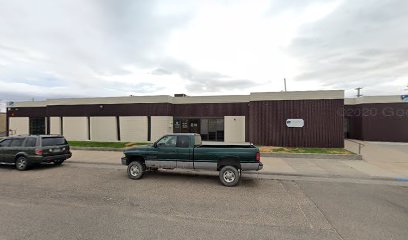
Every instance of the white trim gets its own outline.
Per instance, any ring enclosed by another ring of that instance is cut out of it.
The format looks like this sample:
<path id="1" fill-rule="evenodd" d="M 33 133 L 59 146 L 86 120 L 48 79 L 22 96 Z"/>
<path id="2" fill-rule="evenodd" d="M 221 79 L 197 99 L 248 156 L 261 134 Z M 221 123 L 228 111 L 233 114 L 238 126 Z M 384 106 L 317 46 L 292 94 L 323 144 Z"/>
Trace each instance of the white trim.
<path id="1" fill-rule="evenodd" d="M 344 104 L 347 105 L 368 104 L 371 103 L 404 103 L 404 101 L 402 100 L 400 95 L 389 95 L 385 96 L 366 96 L 355 98 L 346 98 Z"/>
<path id="2" fill-rule="evenodd" d="M 314 100 L 323 99 L 344 99 L 344 90 L 322 90 L 320 91 L 302 91 L 280 92 L 265 92 L 251 93 L 250 97 L 250 101 L 254 101 L 281 100 L 303 100 L 316 99 Z"/>
<path id="3" fill-rule="evenodd" d="M 178 160 L 177 163 L 177 168 L 188 169 L 194 169 L 194 162 L 192 161 L 184 161 Z"/>
<path id="4" fill-rule="evenodd" d="M 220 95 L 216 96 L 194 96 L 178 97 L 174 97 L 172 103 L 175 104 L 186 104 L 207 103 L 232 103 L 249 102 L 250 96 L 248 95 Z"/>
<path id="5" fill-rule="evenodd" d="M 177 168 L 177 161 L 173 161 L 161 160 L 163 161 L 157 160 L 145 160 L 146 167 L 161 168 Z"/>
<path id="6" fill-rule="evenodd" d="M 121 104 L 144 103 L 161 103 L 184 104 L 213 103 L 234 103 L 256 101 L 281 100 L 294 100 L 317 99 L 344 99 L 344 90 L 322 90 L 320 91 L 302 91 L 280 92 L 257 92 L 246 95 L 226 95 L 204 96 L 196 96 L 174 97 L 168 95 L 146 96 L 133 96 L 111 97 L 85 98 L 73 98 L 51 99 L 44 101 L 35 101 L 17 102 L 11 107 L 44 107 L 48 105 L 81 105 L 104 104 Z"/>
<path id="7" fill-rule="evenodd" d="M 194 161 L 194 169 L 200 169 L 213 170 L 217 170 L 218 163 L 216 162 L 210 162 L 198 161 Z"/>

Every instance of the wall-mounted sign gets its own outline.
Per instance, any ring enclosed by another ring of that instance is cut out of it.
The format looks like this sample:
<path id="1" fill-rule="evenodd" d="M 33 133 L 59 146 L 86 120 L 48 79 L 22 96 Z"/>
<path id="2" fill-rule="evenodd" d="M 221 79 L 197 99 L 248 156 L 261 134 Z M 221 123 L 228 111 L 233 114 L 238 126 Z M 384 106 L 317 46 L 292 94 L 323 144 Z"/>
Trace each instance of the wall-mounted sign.
<path id="1" fill-rule="evenodd" d="M 287 119 L 286 122 L 287 127 L 289 127 L 300 128 L 304 126 L 304 120 L 302 119 Z"/>

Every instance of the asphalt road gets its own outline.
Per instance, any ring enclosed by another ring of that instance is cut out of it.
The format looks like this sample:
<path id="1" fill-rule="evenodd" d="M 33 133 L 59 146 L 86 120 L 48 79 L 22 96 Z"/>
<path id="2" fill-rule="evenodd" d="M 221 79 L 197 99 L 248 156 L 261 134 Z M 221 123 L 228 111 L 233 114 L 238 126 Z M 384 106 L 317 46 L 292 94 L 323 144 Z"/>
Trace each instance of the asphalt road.
<path id="1" fill-rule="evenodd" d="M 123 168 L 106 165 L 67 163 L 60 167 L 44 166 L 25 172 L 19 172 L 10 167 L 0 166 L 0 239 L 207 239 L 405 239 L 408 235 L 408 187 L 366 183 L 340 182 L 324 179 L 309 181 L 301 179 L 294 180 L 245 178 L 238 187 L 228 188 L 221 185 L 216 176 L 166 171 L 147 174 L 142 180 L 134 181 L 127 178 L 126 172 Z"/>

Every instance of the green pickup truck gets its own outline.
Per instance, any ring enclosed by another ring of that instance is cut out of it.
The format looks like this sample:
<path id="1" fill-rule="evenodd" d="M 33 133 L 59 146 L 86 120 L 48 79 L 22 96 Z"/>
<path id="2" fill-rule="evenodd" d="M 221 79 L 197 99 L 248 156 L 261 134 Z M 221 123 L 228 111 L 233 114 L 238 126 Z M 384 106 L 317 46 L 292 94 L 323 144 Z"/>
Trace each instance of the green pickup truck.
<path id="1" fill-rule="evenodd" d="M 188 133 L 190 134 L 173 134 L 165 135 L 153 144 L 148 146 L 132 148 L 124 151 L 124 156 L 121 160 L 123 164 L 128 166 L 128 176 L 132 179 L 140 179 L 143 175 L 145 171 L 156 170 L 160 168 L 167 169 L 183 168 L 186 169 L 201 169 L 219 171 L 219 177 L 221 182 L 226 186 L 235 186 L 239 181 L 241 175 L 241 171 L 252 170 L 261 170 L 263 165 L 260 161 L 260 156 L 259 149 L 252 144 L 240 145 L 202 145 L 201 136 L 198 134 Z"/>

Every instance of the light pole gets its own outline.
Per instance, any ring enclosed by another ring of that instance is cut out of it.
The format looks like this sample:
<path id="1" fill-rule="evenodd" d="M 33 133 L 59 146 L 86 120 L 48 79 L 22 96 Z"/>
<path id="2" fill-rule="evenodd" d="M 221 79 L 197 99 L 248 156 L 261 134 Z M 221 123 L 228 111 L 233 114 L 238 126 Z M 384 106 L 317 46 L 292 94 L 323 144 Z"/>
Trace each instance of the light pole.
<path id="1" fill-rule="evenodd" d="M 361 97 L 363 95 L 361 94 L 360 93 L 360 92 L 362 88 L 360 87 L 359 87 L 354 90 L 357 90 L 357 97 Z"/>

